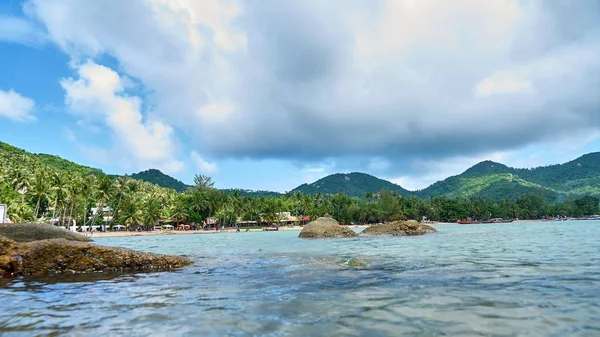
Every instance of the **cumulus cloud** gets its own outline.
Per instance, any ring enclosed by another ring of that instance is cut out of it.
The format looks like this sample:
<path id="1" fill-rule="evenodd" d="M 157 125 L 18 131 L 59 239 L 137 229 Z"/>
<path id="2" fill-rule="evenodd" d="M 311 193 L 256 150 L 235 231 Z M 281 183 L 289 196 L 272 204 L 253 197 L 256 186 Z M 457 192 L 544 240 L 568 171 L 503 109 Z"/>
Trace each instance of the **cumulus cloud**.
<path id="1" fill-rule="evenodd" d="M 252 1 L 134 0 L 128 1 L 30 0 L 28 7 L 47 28 L 52 40 L 75 59 L 109 54 L 119 62 L 124 72 L 140 80 L 148 90 L 153 117 L 167 121 L 190 136 L 198 152 L 214 158 L 281 158 L 315 163 L 330 157 L 341 163 L 364 163 L 362 167 L 391 172 L 415 174 L 414 163 L 436 159 L 477 158 L 483 154 L 505 151 L 600 128 L 600 3 L 593 1 L 563 2 L 542 0 L 523 2 L 509 0 L 487 1 L 458 0 L 441 2 L 430 0 L 408 1 L 387 0 L 365 1 Z M 147 125 L 153 134 L 169 133 L 151 126 Z"/>
<path id="2" fill-rule="evenodd" d="M 31 99 L 23 96 L 11 89 L 12 90 L 6 91 L 0 90 L 0 116 L 20 122 L 36 121 L 36 120 L 32 113 L 36 103 Z"/>
<path id="3" fill-rule="evenodd" d="M 218 167 L 216 163 L 213 163 L 206 160 L 199 155 L 196 151 L 192 151 L 191 156 L 191 160 L 202 173 L 215 173 L 218 171 Z"/>
<path id="4" fill-rule="evenodd" d="M 62 80 L 61 84 L 66 93 L 65 102 L 71 113 L 85 121 L 93 121 L 102 123 L 108 130 L 114 141 L 115 148 L 108 152 L 113 152 L 113 160 L 118 161 L 127 166 L 138 168 L 157 167 L 167 172 L 175 172 L 183 169 L 183 163 L 173 159 L 175 155 L 175 149 L 171 127 L 157 120 L 144 120 L 141 111 L 142 100 L 138 97 L 127 95 L 121 78 L 118 73 L 107 67 L 89 61 L 76 68 L 79 78 L 70 78 Z"/>

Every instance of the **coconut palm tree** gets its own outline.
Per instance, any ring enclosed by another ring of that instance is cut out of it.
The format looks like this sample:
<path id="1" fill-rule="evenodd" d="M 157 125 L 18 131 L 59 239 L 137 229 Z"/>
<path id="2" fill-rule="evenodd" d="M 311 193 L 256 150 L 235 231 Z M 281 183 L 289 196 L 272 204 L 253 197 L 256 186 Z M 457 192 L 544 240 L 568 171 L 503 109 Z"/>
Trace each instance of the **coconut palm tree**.
<path id="1" fill-rule="evenodd" d="M 29 193 L 34 199 L 36 204 L 34 212 L 34 217 L 37 221 L 39 215 L 40 207 L 42 203 L 49 200 L 50 190 L 50 185 L 46 175 L 43 171 L 39 171 L 34 175 L 34 179 L 30 189 Z"/>
<path id="2" fill-rule="evenodd" d="M 95 223 L 97 218 L 103 214 L 103 211 L 106 204 L 112 197 L 114 185 L 113 187 L 113 181 L 107 176 L 101 176 L 98 180 L 95 192 L 96 203 L 97 211 L 95 216 L 92 221 L 92 227 Z M 105 226 L 103 230 L 106 230 Z"/>
<path id="3" fill-rule="evenodd" d="M 52 172 L 50 182 L 51 180 L 51 186 L 50 190 L 52 193 L 53 205 L 52 221 L 56 220 L 56 215 L 59 207 L 66 199 L 69 193 L 68 184 L 68 180 L 67 176 L 62 174 L 55 171 L 56 172 Z"/>

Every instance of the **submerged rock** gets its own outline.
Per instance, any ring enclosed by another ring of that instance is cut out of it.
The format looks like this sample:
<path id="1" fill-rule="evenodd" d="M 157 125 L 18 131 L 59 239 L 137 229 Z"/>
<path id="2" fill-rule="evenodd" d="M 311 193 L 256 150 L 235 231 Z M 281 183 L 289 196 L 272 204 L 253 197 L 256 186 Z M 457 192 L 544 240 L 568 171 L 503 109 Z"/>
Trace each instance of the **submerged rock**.
<path id="1" fill-rule="evenodd" d="M 79 273 L 125 271 L 141 271 L 146 272 L 171 270 L 188 265 L 193 262 L 182 257 L 139 252 L 122 248 L 99 246 L 88 243 L 69 241 L 65 239 L 52 239 L 21 243 L 17 243 L 9 239 L 0 236 L 0 269 L 5 276 L 26 275 L 44 275 L 66 273 Z"/>
<path id="2" fill-rule="evenodd" d="M 93 241 L 84 235 L 62 228 L 46 224 L 38 224 L 30 223 L 28 224 L 0 224 L 0 235 L 17 242 L 29 242 L 48 239 L 58 239 L 60 238 L 72 241 L 87 242 Z"/>
<path id="3" fill-rule="evenodd" d="M 343 258 L 343 259 L 339 261 L 339 264 L 345 265 L 351 267 L 358 268 L 362 268 L 366 266 L 367 265 L 366 261 L 361 260 L 354 257 L 349 257 L 351 258 Z"/>
<path id="4" fill-rule="evenodd" d="M 434 233 L 438 230 L 428 225 L 422 224 L 414 220 L 410 220 L 406 221 L 396 221 L 388 223 L 373 225 L 364 229 L 361 233 L 361 235 L 368 236 L 386 235 L 389 236 L 415 236 L 422 235 L 430 233 Z"/>
<path id="5" fill-rule="evenodd" d="M 336 220 L 328 217 L 321 217 L 304 226 L 299 235 L 300 238 L 338 238 L 355 237 L 359 235 L 349 228 L 345 226 L 340 225 Z"/>

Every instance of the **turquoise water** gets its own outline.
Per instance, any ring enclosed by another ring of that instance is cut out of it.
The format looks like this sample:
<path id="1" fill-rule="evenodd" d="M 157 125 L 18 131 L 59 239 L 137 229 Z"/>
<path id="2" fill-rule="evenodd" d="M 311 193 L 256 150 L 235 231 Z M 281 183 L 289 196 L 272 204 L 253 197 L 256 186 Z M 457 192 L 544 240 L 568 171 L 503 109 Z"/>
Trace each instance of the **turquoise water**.
<path id="1" fill-rule="evenodd" d="M 327 240 L 298 240 L 296 231 L 224 233 L 207 235 L 176 235 L 95 239 L 98 244 L 121 246 L 160 253 L 187 255 L 196 261 L 196 265 L 172 273 L 126 274 L 121 275 L 64 277 L 60 279 L 19 279 L 0 284 L 0 330 L 9 335 L 55 334 L 59 335 L 196 336 L 237 336 L 256 335 L 279 336 L 368 336 L 391 335 L 429 336 L 435 335 L 486 336 L 600 336 L 600 221 L 574 221 L 475 225 L 440 225 L 438 233 L 420 237 L 366 238 Z M 353 268 L 344 264 L 351 257 L 367 263 L 364 268 Z"/>

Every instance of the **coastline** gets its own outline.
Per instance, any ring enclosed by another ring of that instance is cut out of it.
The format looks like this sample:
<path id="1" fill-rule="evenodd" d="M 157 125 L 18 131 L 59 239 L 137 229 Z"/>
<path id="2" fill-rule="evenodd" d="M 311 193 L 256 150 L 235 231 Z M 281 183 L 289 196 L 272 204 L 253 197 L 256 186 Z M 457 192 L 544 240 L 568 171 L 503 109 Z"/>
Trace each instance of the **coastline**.
<path id="1" fill-rule="evenodd" d="M 226 231 L 212 230 L 194 230 L 180 231 L 176 230 L 166 231 L 146 231 L 138 232 L 130 231 L 108 232 L 94 232 L 90 236 L 89 232 L 83 234 L 91 238 L 118 237 L 148 236 L 165 235 L 203 235 L 212 234 L 235 233 L 245 233 L 245 230 L 241 230 L 240 232 L 236 232 L 236 229 L 227 229 Z M 284 227 L 279 227 L 279 231 L 299 231 L 303 228 L 300 226 L 289 226 Z M 427 224 L 434 226 L 443 225 L 458 225 L 454 222 L 432 222 Z M 529 223 L 543 221 L 538 219 L 539 220 L 516 220 L 512 223 Z M 358 228 L 363 229 L 369 227 L 369 225 L 350 225 L 349 228 Z M 250 229 L 249 232 L 262 232 L 262 229 Z"/>
<path id="2" fill-rule="evenodd" d="M 212 234 L 235 233 L 245 233 L 245 230 L 241 230 L 240 232 L 236 232 L 236 229 L 227 229 L 226 231 L 212 230 L 195 230 L 179 231 L 175 230 L 167 231 L 146 231 L 138 232 L 130 231 L 108 232 L 94 232 L 90 236 L 89 232 L 83 234 L 91 238 L 118 237 L 148 236 L 163 235 L 201 235 Z M 300 226 L 291 226 L 287 227 L 279 227 L 279 231 L 299 231 L 303 228 Z M 353 225 L 348 228 L 364 228 L 369 227 L 366 225 Z M 249 232 L 262 232 L 262 229 L 250 229 Z"/>

